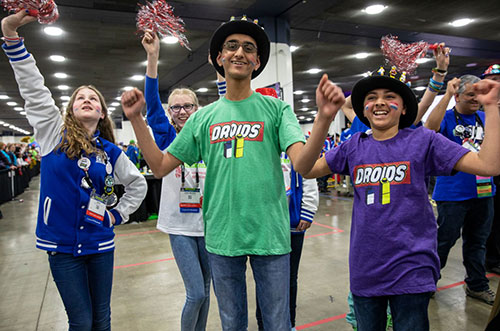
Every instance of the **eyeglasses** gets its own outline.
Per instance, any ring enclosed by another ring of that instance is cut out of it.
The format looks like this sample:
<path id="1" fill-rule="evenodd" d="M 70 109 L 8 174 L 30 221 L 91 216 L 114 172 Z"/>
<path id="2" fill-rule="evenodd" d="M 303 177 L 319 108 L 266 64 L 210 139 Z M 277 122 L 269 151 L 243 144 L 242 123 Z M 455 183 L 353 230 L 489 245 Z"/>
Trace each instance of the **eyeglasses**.
<path id="1" fill-rule="evenodd" d="M 194 110 L 195 106 L 194 104 L 185 104 L 183 105 L 176 105 L 170 106 L 170 108 L 173 112 L 177 113 L 182 109 L 184 109 L 186 112 L 190 112 Z"/>
<path id="2" fill-rule="evenodd" d="M 253 43 L 249 42 L 245 42 L 241 43 L 237 41 L 228 41 L 223 44 L 223 48 L 229 51 L 236 51 L 241 47 L 243 47 L 244 52 L 247 53 L 253 53 L 257 52 L 257 48 Z"/>

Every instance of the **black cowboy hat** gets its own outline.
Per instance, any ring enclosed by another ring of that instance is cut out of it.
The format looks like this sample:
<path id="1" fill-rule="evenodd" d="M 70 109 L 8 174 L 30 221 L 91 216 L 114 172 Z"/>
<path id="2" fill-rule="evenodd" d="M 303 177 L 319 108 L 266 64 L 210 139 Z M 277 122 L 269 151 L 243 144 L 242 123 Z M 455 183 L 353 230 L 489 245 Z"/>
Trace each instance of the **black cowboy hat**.
<path id="1" fill-rule="evenodd" d="M 414 122 L 417 116 L 418 104 L 415 95 L 407 84 L 404 83 L 406 74 L 397 73 L 394 67 L 392 70 L 387 68 L 381 68 L 377 71 L 374 71 L 370 76 L 362 79 L 356 83 L 352 91 L 351 98 L 353 109 L 360 120 L 366 125 L 370 127 L 370 123 L 364 115 L 364 100 L 367 93 L 375 89 L 382 88 L 388 89 L 398 94 L 402 97 L 406 110 L 405 114 L 401 115 L 399 124 L 399 128 L 405 128 L 411 126 Z"/>
<path id="2" fill-rule="evenodd" d="M 219 74 L 225 76 L 224 70 L 222 66 L 218 65 L 217 60 L 218 53 L 222 50 L 223 43 L 228 36 L 232 34 L 242 34 L 250 36 L 256 41 L 257 51 L 260 61 L 260 67 L 252 73 L 252 79 L 258 76 L 264 69 L 268 61 L 270 52 L 270 42 L 265 30 L 256 23 L 245 17 L 237 20 L 232 19 L 229 21 L 222 24 L 214 33 L 210 42 L 210 55 L 213 65 Z"/>

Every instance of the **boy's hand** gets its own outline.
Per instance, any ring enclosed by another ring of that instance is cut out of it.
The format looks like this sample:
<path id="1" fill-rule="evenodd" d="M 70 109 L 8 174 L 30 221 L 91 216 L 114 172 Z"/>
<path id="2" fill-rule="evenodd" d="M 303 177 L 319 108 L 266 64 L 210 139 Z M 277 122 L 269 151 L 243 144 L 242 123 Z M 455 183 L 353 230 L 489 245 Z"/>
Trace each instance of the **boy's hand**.
<path id="1" fill-rule="evenodd" d="M 450 95 L 454 95 L 458 93 L 458 91 L 460 83 L 460 79 L 456 77 L 455 77 L 447 83 L 447 86 L 446 93 Z"/>
<path id="2" fill-rule="evenodd" d="M 500 95 L 500 83 L 492 80 L 484 79 L 472 85 L 477 96 L 477 100 L 486 108 L 486 106 L 497 105 Z"/>
<path id="3" fill-rule="evenodd" d="M 127 118 L 130 120 L 143 116 L 141 113 L 144 108 L 145 102 L 144 96 L 142 92 L 136 88 L 130 90 L 123 93 L 121 98 L 122 108 Z"/>
<path id="4" fill-rule="evenodd" d="M 316 103 L 319 111 L 318 115 L 325 118 L 334 119 L 338 111 L 342 106 L 345 102 L 345 98 L 342 89 L 329 80 L 327 74 L 323 74 L 323 75 L 316 90 Z"/>
<path id="5" fill-rule="evenodd" d="M 1 20 L 1 27 L 3 36 L 8 37 L 17 37 L 17 29 L 21 26 L 37 20 L 37 18 L 29 15 L 28 11 L 23 9 L 16 13 L 8 16 Z"/>
<path id="6" fill-rule="evenodd" d="M 159 38 L 156 33 L 155 33 L 151 30 L 146 30 L 141 42 L 148 56 L 154 56 L 159 57 L 160 42 Z"/>

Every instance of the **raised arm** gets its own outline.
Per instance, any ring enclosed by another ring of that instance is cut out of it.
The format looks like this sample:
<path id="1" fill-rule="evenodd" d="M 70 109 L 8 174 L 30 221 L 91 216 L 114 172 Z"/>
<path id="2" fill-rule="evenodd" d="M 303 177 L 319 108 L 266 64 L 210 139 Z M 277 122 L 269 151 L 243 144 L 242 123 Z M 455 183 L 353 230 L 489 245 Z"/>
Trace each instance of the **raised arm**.
<path id="1" fill-rule="evenodd" d="M 160 44 L 158 36 L 150 30 L 146 30 L 142 40 L 142 44 L 147 54 L 147 66 L 145 84 L 145 97 L 147 108 L 147 121 L 153 132 L 154 139 L 159 148 L 163 150 L 169 146 L 176 136 L 175 128 L 171 125 L 160 100 L 158 84 L 158 64 Z"/>
<path id="2" fill-rule="evenodd" d="M 356 115 L 352 106 L 351 97 L 352 96 L 348 96 L 346 99 L 344 104 L 341 109 L 344 114 L 348 120 L 352 123 L 353 123 L 354 119 L 356 116 Z"/>
<path id="3" fill-rule="evenodd" d="M 306 178 L 313 178 L 307 175 L 313 168 L 321 151 L 331 123 L 337 114 L 339 110 L 345 102 L 344 94 L 341 89 L 328 79 L 328 77 L 325 73 L 322 77 L 316 90 L 316 103 L 319 110 L 314 122 L 311 134 L 305 145 L 302 143 L 296 143 L 287 148 L 287 152 L 296 171 Z"/>
<path id="4" fill-rule="evenodd" d="M 447 109 L 447 107 L 452 97 L 456 94 L 459 87 L 460 82 L 460 78 L 454 78 L 448 82 L 447 87 L 446 93 L 445 93 L 440 101 L 431 112 L 428 117 L 424 125 L 427 128 L 434 131 L 439 132 L 440 130 L 441 123 L 443 119 Z"/>
<path id="5" fill-rule="evenodd" d="M 436 62 L 436 66 L 433 70 L 433 76 L 430 81 L 429 86 L 425 91 L 420 102 L 419 101 L 417 115 L 414 123 L 415 125 L 419 123 L 426 112 L 439 92 L 440 88 L 443 86 L 449 64 L 450 58 L 450 50 L 447 46 L 446 48 L 444 43 L 442 43 L 433 51 Z"/>
<path id="6" fill-rule="evenodd" d="M 155 143 L 145 123 L 141 113 L 145 104 L 145 100 L 142 92 L 137 89 L 133 89 L 122 94 L 122 108 L 125 114 L 132 124 L 133 128 L 144 157 L 156 178 L 162 178 L 173 170 L 182 163 L 182 162 L 169 153 L 168 152 L 164 154 L 162 152 Z"/>
<path id="7" fill-rule="evenodd" d="M 466 154 L 459 160 L 455 166 L 456 170 L 483 176 L 495 176 L 500 174 L 500 117 L 499 108 L 497 103 L 500 95 L 500 83 L 492 80 L 485 79 L 473 85 L 478 100 L 483 106 L 486 118 L 485 123 L 485 135 L 479 153 L 470 152 Z"/>
<path id="8" fill-rule="evenodd" d="M 18 37 L 17 28 L 37 20 L 23 10 L 15 14 L 10 15 L 2 19 L 1 26 L 5 42 L 2 46 L 14 71 L 15 76 L 21 96 L 25 101 L 25 109 L 29 123 L 34 127 L 36 140 L 40 144 L 42 156 L 50 153 L 60 140 L 60 130 L 63 122 L 58 108 L 55 104 L 50 91 L 44 84 L 44 78 L 36 66 L 35 60 L 31 54 L 27 52 L 23 40 Z"/>

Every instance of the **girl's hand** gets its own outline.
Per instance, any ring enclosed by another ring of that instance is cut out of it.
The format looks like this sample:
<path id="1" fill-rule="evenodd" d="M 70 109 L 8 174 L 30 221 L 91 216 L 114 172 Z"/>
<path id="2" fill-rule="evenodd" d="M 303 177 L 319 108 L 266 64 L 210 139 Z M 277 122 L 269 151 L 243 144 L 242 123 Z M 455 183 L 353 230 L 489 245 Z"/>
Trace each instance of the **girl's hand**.
<path id="1" fill-rule="evenodd" d="M 134 90 L 127 91 L 123 93 L 121 98 L 122 108 L 125 114 L 129 120 L 142 116 L 142 111 L 145 105 L 145 101 L 144 96 L 142 92 L 136 88 L 132 89 Z"/>
<path id="2" fill-rule="evenodd" d="M 160 47 L 159 42 L 159 38 L 156 33 L 155 33 L 151 30 L 146 30 L 143 38 L 141 42 L 148 56 L 154 56 L 159 57 L 159 51 Z"/>
<path id="3" fill-rule="evenodd" d="M 37 18 L 29 15 L 28 11 L 23 9 L 16 13 L 8 16 L 1 20 L 1 27 L 3 36 L 12 38 L 17 36 L 17 29 L 21 26 L 37 20 Z"/>

